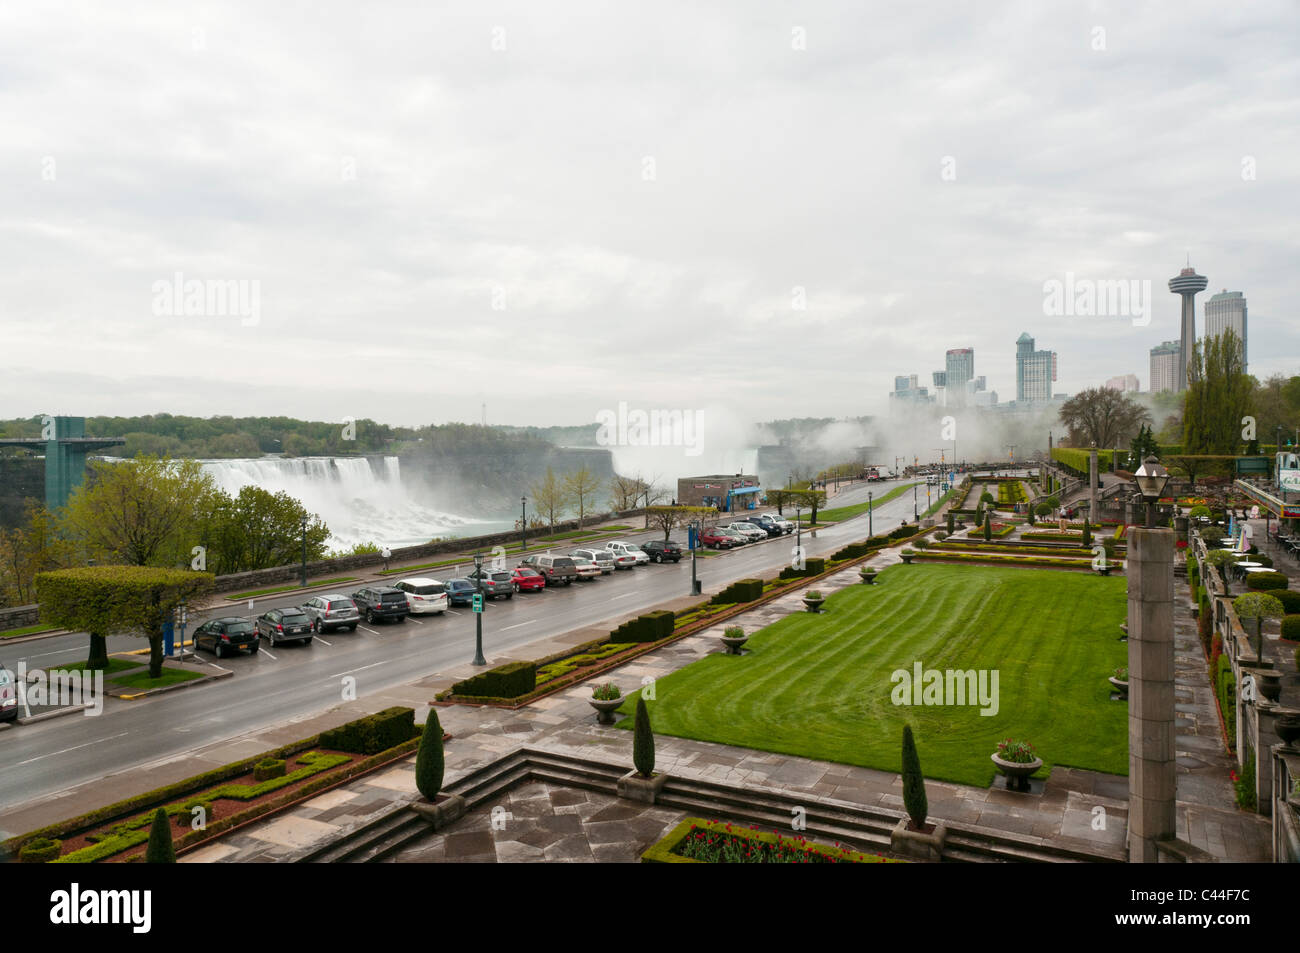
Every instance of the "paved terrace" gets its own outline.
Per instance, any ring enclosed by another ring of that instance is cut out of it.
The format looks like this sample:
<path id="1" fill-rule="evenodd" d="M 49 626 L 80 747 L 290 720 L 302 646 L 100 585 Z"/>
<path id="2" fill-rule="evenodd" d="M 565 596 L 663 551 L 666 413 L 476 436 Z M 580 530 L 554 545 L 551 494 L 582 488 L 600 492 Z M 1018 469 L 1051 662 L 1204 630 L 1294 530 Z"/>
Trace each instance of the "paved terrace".
<path id="1" fill-rule="evenodd" d="M 517 819 L 494 831 L 483 809 L 396 855 L 396 860 L 488 862 L 534 860 L 632 861 L 680 818 L 681 813 L 532 781 L 502 797 L 497 803 Z M 1269 858 L 1269 826 L 1262 818 L 1236 810 L 1228 774 L 1230 768 L 1185 586 L 1179 585 L 1177 614 L 1179 836 L 1226 861 L 1263 861 Z M 931 818 L 963 823 L 1123 858 L 1127 824 L 1127 778 L 1057 766 L 1042 796 L 927 781 Z M 447 747 L 447 784 L 523 745 L 631 766 L 631 732 L 597 725 L 589 704 L 590 684 L 582 684 L 517 710 L 452 706 L 438 708 L 441 723 L 453 736 Z M 903 812 L 901 778 L 895 773 L 657 735 L 657 769 L 672 775 L 836 799 Z M 413 755 L 397 765 L 336 788 L 275 817 L 249 825 L 181 858 L 185 862 L 285 860 L 322 845 L 416 795 Z M 630 692 L 646 677 L 659 678 L 720 648 L 721 624 L 643 656 L 605 675 Z M 446 677 L 415 682 L 383 697 L 369 698 L 358 714 L 397 704 L 414 705 L 420 721 L 433 694 L 475 671 L 468 665 Z M 752 630 L 803 608 L 797 590 L 728 622 Z M 854 568 L 816 584 L 824 592 L 858 584 Z M 1107 830 L 1092 830 L 1094 806 L 1106 808 Z M 879 567 L 899 561 L 898 548 L 884 552 L 872 562 Z M 528 658 L 553 650 L 556 640 L 530 646 Z M 296 726 L 298 737 L 311 730 L 310 722 Z"/>

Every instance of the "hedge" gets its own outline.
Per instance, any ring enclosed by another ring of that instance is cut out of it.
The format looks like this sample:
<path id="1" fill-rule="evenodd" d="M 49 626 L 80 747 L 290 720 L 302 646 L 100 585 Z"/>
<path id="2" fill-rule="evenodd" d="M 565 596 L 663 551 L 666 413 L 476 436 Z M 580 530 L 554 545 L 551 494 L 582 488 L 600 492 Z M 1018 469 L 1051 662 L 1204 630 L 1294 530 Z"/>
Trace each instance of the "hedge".
<path id="1" fill-rule="evenodd" d="M 778 578 L 787 579 L 819 575 L 826 571 L 826 559 L 823 557 L 806 557 L 805 566 L 802 570 L 787 566 L 780 573 Z"/>
<path id="2" fill-rule="evenodd" d="M 59 856 L 62 846 L 62 840 L 41 837 L 29 840 L 21 849 L 19 853 L 19 860 L 23 863 L 49 863 Z"/>
<path id="3" fill-rule="evenodd" d="M 1291 641 L 1300 641 L 1300 614 L 1288 614 L 1283 617 L 1281 621 L 1281 637 Z"/>
<path id="4" fill-rule="evenodd" d="M 513 698 L 530 693 L 535 689 L 537 667 L 535 662 L 527 661 L 517 661 L 500 666 L 453 684 L 452 693 L 459 696 L 487 696 L 505 698 Z"/>
<path id="5" fill-rule="evenodd" d="M 794 845 L 791 837 L 776 832 L 768 833 L 752 829 L 726 825 L 721 821 L 710 821 L 696 817 L 686 817 L 670 832 L 647 849 L 641 856 L 641 863 L 704 863 L 674 852 L 693 834 L 703 832 L 773 847 L 782 844 Z M 867 854 L 842 847 L 812 843 L 799 839 L 797 849 L 810 855 L 841 863 L 903 863 L 907 862 L 872 854 Z"/>
<path id="6" fill-rule="evenodd" d="M 671 636 L 675 627 L 675 615 L 669 610 L 656 610 L 637 617 L 624 623 L 612 632 L 607 641 L 617 643 L 652 642 Z M 760 592 L 762 587 L 761 580 L 757 580 Z"/>
<path id="7" fill-rule="evenodd" d="M 1230 661 L 1226 655 L 1219 655 L 1217 662 L 1216 692 L 1225 725 L 1229 749 L 1232 750 L 1236 737 L 1236 730 L 1235 693 L 1236 685 Z"/>
<path id="8" fill-rule="evenodd" d="M 284 776 L 286 772 L 286 764 L 285 760 L 268 758 L 260 761 L 254 766 L 253 779 L 259 782 Z"/>
<path id="9" fill-rule="evenodd" d="M 1287 576 L 1278 572 L 1252 572 L 1247 574 L 1245 581 L 1247 588 L 1258 591 L 1269 591 L 1287 589 L 1289 581 Z"/>
<path id="10" fill-rule="evenodd" d="M 715 595 L 709 600 L 711 604 L 728 603 L 733 604 L 751 602 L 761 597 L 764 583 L 762 579 L 749 578 L 737 580 Z"/>
<path id="11" fill-rule="evenodd" d="M 587 667 L 634 647 L 640 643 L 616 643 L 610 642 L 590 651 L 576 653 L 554 661 L 543 663 L 538 661 L 536 683 L 539 687 L 550 681 L 567 675 L 578 668 Z"/>
<path id="12" fill-rule="evenodd" d="M 317 741 L 320 747 L 357 754 L 371 755 L 386 750 L 411 739 L 419 735 L 414 725 L 414 709 L 405 707 L 393 707 L 323 732 Z M 485 673 L 475 678 L 481 678 L 491 673 Z"/>
<path id="13" fill-rule="evenodd" d="M 1288 589 L 1282 589 L 1269 592 L 1272 596 L 1282 603 L 1285 612 L 1289 614 L 1296 613 L 1300 613 L 1300 592 L 1292 591 Z"/>
<path id="14" fill-rule="evenodd" d="M 924 553 L 918 552 L 912 559 L 925 560 L 998 564 L 1024 566 L 1074 569 L 1091 568 L 1091 557 L 1068 557 L 1055 559 L 1043 557 L 1010 556 L 976 553 Z M 1114 571 L 1120 568 L 1117 564 L 1111 564 L 1110 569 Z"/>

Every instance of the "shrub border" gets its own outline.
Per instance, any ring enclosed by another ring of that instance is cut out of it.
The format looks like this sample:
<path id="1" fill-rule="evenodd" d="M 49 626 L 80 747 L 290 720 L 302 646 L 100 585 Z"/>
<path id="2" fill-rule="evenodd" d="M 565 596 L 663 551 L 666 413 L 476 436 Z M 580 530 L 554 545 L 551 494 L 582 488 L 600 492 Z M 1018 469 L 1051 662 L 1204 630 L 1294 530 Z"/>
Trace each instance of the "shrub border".
<path id="1" fill-rule="evenodd" d="M 642 863 L 676 863 L 699 864 L 708 862 L 676 855 L 673 850 L 686 840 L 694 828 L 773 845 L 778 842 L 778 835 L 733 825 L 729 831 L 725 821 L 710 821 L 696 817 L 686 817 L 667 834 L 644 851 L 639 858 Z M 901 860 L 815 842 L 804 848 L 810 853 L 849 862 L 870 863 L 907 863 Z"/>

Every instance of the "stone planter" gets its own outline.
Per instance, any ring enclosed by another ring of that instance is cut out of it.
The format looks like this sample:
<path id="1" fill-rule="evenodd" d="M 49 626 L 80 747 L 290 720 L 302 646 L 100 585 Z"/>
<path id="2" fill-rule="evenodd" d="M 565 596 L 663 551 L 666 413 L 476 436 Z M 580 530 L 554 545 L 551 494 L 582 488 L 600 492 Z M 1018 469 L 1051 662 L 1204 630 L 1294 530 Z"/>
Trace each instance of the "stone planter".
<path id="1" fill-rule="evenodd" d="M 456 795 L 439 794 L 433 802 L 421 798 L 411 804 L 411 809 L 430 823 L 435 830 L 441 830 L 454 822 L 464 815 L 466 811 L 466 802 L 462 796 Z"/>
<path id="2" fill-rule="evenodd" d="M 1274 723 L 1274 731 L 1287 747 L 1295 747 L 1297 741 L 1300 741 L 1300 714 L 1289 714 L 1278 717 Z"/>
<path id="3" fill-rule="evenodd" d="M 890 842 L 892 851 L 897 854 L 919 859 L 937 861 L 941 860 L 947 833 L 946 826 L 941 823 L 933 823 L 925 825 L 928 830 L 913 830 L 909 827 L 910 819 L 906 816 L 902 818 L 891 832 Z"/>
<path id="4" fill-rule="evenodd" d="M 617 781 L 617 796 L 644 803 L 654 804 L 667 781 L 667 775 L 658 772 L 649 778 L 642 777 L 634 768 Z"/>
<path id="5" fill-rule="evenodd" d="M 825 600 L 824 598 L 812 599 L 805 597 L 802 600 L 807 612 L 818 613 L 821 611 L 821 607 Z"/>
<path id="6" fill-rule="evenodd" d="M 901 554 L 902 563 L 910 565 L 915 555 L 910 553 L 908 554 Z"/>
<path id="7" fill-rule="evenodd" d="M 1042 767 L 1042 758 L 1035 758 L 1032 762 L 1026 763 L 1011 762 L 1003 759 L 995 753 L 990 756 L 996 767 L 1007 777 L 1007 790 L 1029 792 L 1029 777 Z"/>
<path id="8" fill-rule="evenodd" d="M 588 699 L 589 703 L 597 712 L 597 723 L 603 725 L 614 725 L 616 720 L 614 716 L 615 711 L 625 702 L 626 698 L 621 695 L 618 699 L 606 700 L 592 698 Z"/>
<path id="9" fill-rule="evenodd" d="M 742 655 L 741 648 L 748 640 L 748 636 L 733 637 L 723 635 L 720 638 L 726 649 L 726 654 L 733 655 Z"/>
<path id="10" fill-rule="evenodd" d="M 1128 681 L 1122 681 L 1114 677 L 1109 677 L 1108 680 L 1123 700 L 1128 698 L 1129 685 Z"/>
<path id="11" fill-rule="evenodd" d="M 863 584 L 869 585 L 874 583 L 877 573 L 875 570 L 863 570 L 858 573 Z"/>
<path id="12" fill-rule="evenodd" d="M 1259 693 L 1262 697 L 1275 704 L 1279 702 L 1282 686 L 1282 674 L 1276 671 L 1267 670 L 1256 672 Z"/>

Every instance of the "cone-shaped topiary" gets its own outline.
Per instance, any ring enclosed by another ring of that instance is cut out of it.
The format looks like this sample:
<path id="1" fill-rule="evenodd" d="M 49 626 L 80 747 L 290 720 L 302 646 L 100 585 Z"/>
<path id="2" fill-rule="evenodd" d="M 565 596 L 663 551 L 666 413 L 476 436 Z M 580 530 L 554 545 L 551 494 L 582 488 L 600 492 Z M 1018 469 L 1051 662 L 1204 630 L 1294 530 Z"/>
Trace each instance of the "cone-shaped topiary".
<path id="1" fill-rule="evenodd" d="M 648 778 L 653 776 L 655 760 L 654 740 L 647 709 L 644 698 L 639 696 L 635 716 L 633 746 L 633 758 L 634 766 L 640 776 Z"/>
<path id="2" fill-rule="evenodd" d="M 176 856 L 173 843 L 171 827 L 165 810 L 160 807 L 155 814 L 148 841 L 145 857 L 145 863 L 176 863 Z"/>
<path id="3" fill-rule="evenodd" d="M 991 515 L 986 513 L 983 530 L 984 539 L 987 541 L 991 540 L 992 533 L 991 526 Z"/>
<path id="4" fill-rule="evenodd" d="M 434 801 L 442 786 L 445 769 L 445 762 L 443 740 L 443 732 L 435 709 L 430 707 L 418 750 L 415 771 L 417 788 L 423 797 L 430 801 Z"/>
<path id="5" fill-rule="evenodd" d="M 953 534 L 955 527 L 955 517 L 953 512 L 949 511 L 947 514 L 947 531 L 949 535 Z"/>
<path id="6" fill-rule="evenodd" d="M 1091 515 L 1085 517 L 1083 524 L 1081 544 L 1083 548 L 1091 548 L 1091 532 L 1090 523 Z"/>
<path id="7" fill-rule="evenodd" d="M 928 812 L 928 802 L 917 751 L 910 725 L 905 725 L 903 732 L 902 757 L 902 773 L 904 805 L 914 828 L 922 828 L 925 823 Z"/>

